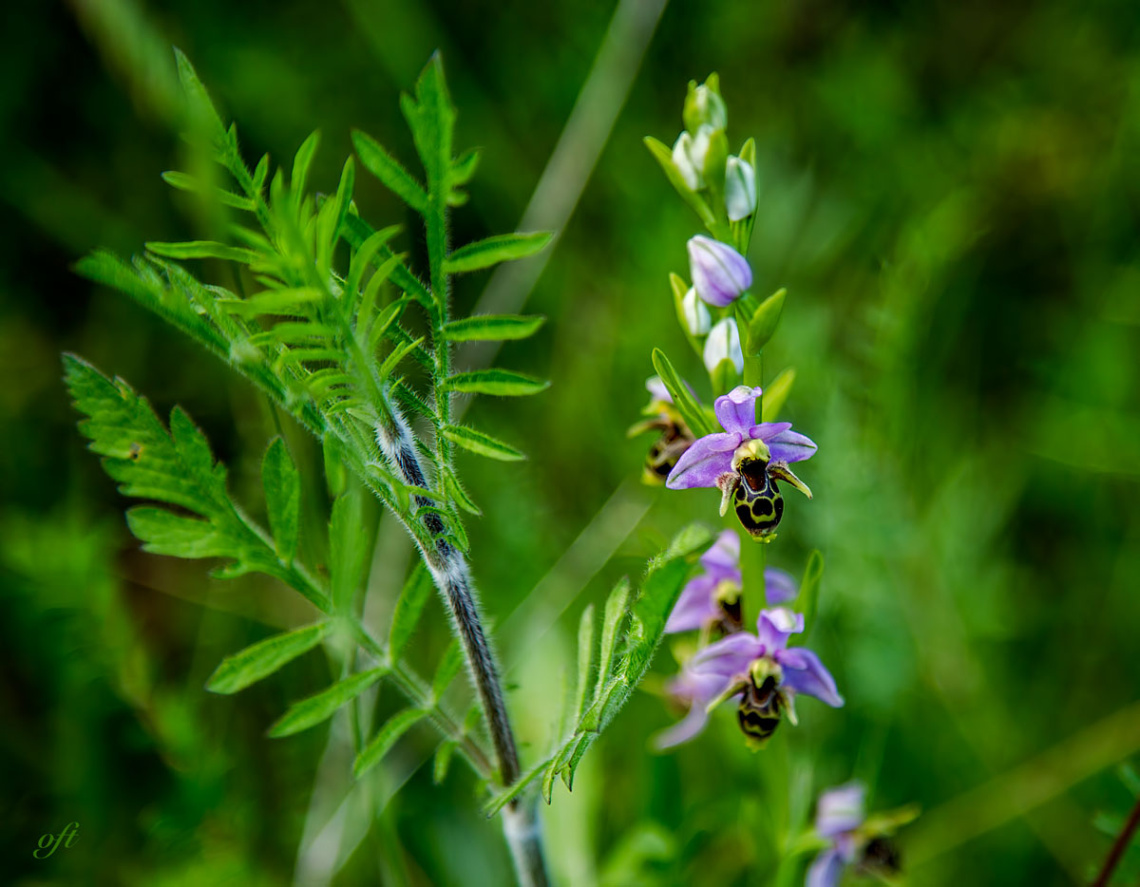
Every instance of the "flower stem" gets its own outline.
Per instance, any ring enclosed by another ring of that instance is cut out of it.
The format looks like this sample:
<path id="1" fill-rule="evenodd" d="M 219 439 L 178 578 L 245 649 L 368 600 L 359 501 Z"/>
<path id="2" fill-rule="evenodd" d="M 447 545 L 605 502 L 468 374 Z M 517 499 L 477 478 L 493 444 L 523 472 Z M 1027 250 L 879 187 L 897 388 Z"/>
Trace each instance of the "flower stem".
<path id="1" fill-rule="evenodd" d="M 1137 828 L 1140 824 L 1140 798 L 1138 798 L 1121 832 L 1114 843 L 1097 878 L 1093 883 L 1092 887 L 1107 887 L 1114 871 L 1122 858 Z"/>

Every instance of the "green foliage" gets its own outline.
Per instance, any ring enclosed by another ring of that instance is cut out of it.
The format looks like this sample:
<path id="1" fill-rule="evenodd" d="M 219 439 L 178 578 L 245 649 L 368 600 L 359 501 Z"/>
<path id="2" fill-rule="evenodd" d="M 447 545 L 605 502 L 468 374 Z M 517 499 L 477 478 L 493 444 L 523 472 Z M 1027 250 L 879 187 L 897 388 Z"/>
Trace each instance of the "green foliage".
<path id="1" fill-rule="evenodd" d="M 404 709 L 387 720 L 361 752 L 356 756 L 353 767 L 354 776 L 359 779 L 380 762 L 402 735 L 428 714 L 421 709 Z"/>
<path id="2" fill-rule="evenodd" d="M 272 636 L 224 659 L 211 676 L 206 686 L 209 691 L 221 694 L 235 693 L 271 675 L 288 663 L 311 649 L 327 637 L 332 627 L 332 622 L 324 621 Z"/>
<path id="3" fill-rule="evenodd" d="M 659 349 L 654 349 L 652 357 L 654 367 L 685 421 L 698 437 L 712 433 L 715 429 L 711 419 L 695 398 L 689 388 L 682 380 L 665 354 Z"/>
<path id="4" fill-rule="evenodd" d="M 449 341 L 487 341 L 523 339 L 532 335 L 544 324 L 545 318 L 508 315 L 479 315 L 447 323 L 443 329 L 444 334 Z"/>
<path id="5" fill-rule="evenodd" d="M 318 725 L 332 716 L 337 710 L 351 701 L 383 677 L 387 671 L 384 667 L 378 667 L 356 673 L 334 684 L 326 690 L 293 704 L 285 714 L 270 727 L 268 735 L 275 738 L 286 737 Z"/>
<path id="6" fill-rule="evenodd" d="M 421 615 L 433 588 L 430 573 L 422 561 L 417 561 L 402 589 L 396 604 L 390 627 L 388 651 L 390 659 L 395 660 L 400 658 L 412 637 Z"/>
<path id="7" fill-rule="evenodd" d="M 103 456 L 104 470 L 119 483 L 122 495 L 166 503 L 189 511 L 195 516 L 186 516 L 153 506 L 139 506 L 128 511 L 128 523 L 133 533 L 144 542 L 144 551 L 187 558 L 218 557 L 232 560 L 219 574 L 227 578 L 259 571 L 291 585 L 322 610 L 329 611 L 329 600 L 315 582 L 279 553 L 267 534 L 253 523 L 231 499 L 227 490 L 225 466 L 215 462 L 207 441 L 183 410 L 177 407 L 172 411 L 168 433 L 145 399 L 139 396 L 122 380 L 110 380 L 80 358 L 67 354 L 64 359 L 66 383 L 78 410 L 89 417 L 79 424 L 93 451 Z"/>
<path id="8" fill-rule="evenodd" d="M 522 793 L 531 782 L 542 777 L 542 794 L 549 804 L 555 780 L 560 778 L 572 789 L 575 771 L 589 748 L 615 718 L 645 674 L 662 637 L 666 622 L 696 557 L 708 547 L 713 538 L 706 528 L 694 523 L 677 534 L 667 549 L 651 561 L 636 597 L 630 602 L 631 586 L 627 578 L 619 582 L 607 598 L 596 665 L 593 659 L 593 611 L 588 607 L 579 626 L 578 689 L 568 700 L 564 722 L 570 725 L 568 735 L 556 738 L 555 750 L 521 777 L 509 790 L 494 795 L 484 808 L 490 815 Z"/>
<path id="9" fill-rule="evenodd" d="M 263 484 L 269 523 L 275 542 L 277 555 L 290 565 L 296 554 L 299 540 L 301 493 L 301 482 L 300 475 L 282 438 L 275 437 L 266 451 L 262 465 Z"/>

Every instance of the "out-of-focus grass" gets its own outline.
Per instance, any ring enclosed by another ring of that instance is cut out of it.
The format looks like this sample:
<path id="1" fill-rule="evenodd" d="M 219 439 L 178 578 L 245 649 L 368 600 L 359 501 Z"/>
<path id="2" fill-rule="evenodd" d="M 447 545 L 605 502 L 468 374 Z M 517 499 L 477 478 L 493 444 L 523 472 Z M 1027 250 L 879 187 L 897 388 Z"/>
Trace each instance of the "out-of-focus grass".
<path id="1" fill-rule="evenodd" d="M 666 284 L 696 226 L 639 142 L 645 133 L 672 141 L 685 81 L 720 71 L 734 143 L 756 136 L 761 202 L 751 256 L 759 292 L 789 287 L 788 308 L 765 365 L 798 369 L 787 416 L 821 444 L 804 473 L 817 498 L 793 501 L 770 560 L 797 573 L 814 546 L 827 558 L 816 643 L 849 703 L 838 713 L 804 702 L 801 722 L 757 756 L 744 751 L 729 713 L 719 713 L 705 737 L 667 758 L 649 754 L 645 739 L 672 716 L 653 693 L 639 694 L 550 813 L 552 853 L 566 884 L 632 883 L 634 867 L 663 884 L 754 884 L 771 872 L 770 820 L 802 822 L 819 788 L 861 775 L 880 808 L 917 800 L 930 814 L 901 836 L 914 884 L 1060 884 L 1087 877 L 1110 843 L 1094 821 L 1118 818 L 1131 800 L 1110 766 L 1140 747 L 1133 706 L 1138 685 L 1140 413 L 1137 232 L 1140 17 L 1129 3 L 853 6 L 824 0 L 810 4 L 678 4 L 667 7 L 623 111 L 527 307 L 551 319 L 534 341 L 507 344 L 500 361 L 554 380 L 541 399 L 476 402 L 472 418 L 531 453 L 521 466 L 464 462 L 470 488 L 487 515 L 469 528 L 483 600 L 497 618 L 525 755 L 540 755 L 572 654 L 577 614 L 688 519 L 714 520 L 715 495 L 632 488 L 647 441 L 624 438 L 643 401 L 651 345 L 686 360 Z M 309 658 L 235 699 L 208 696 L 201 686 L 220 657 L 298 617 L 281 588 L 208 580 L 202 565 L 141 556 L 124 528 L 121 501 L 82 445 L 58 379 L 58 351 L 77 349 L 163 406 L 184 403 L 231 466 L 234 489 L 256 507 L 257 461 L 273 426 L 265 406 L 212 359 L 121 298 L 74 278 L 67 265 L 96 245 L 131 253 L 144 241 L 200 234 L 210 220 L 157 177 L 190 161 L 172 128 L 170 43 L 185 49 L 255 155 L 286 159 L 313 127 L 324 133 L 312 180 L 331 190 L 355 125 L 412 157 L 396 100 L 433 48 L 442 47 L 459 115 L 459 141 L 486 149 L 469 205 L 455 214 L 458 241 L 516 226 L 586 79 L 609 22 L 609 9 L 572 4 L 106 2 L 7 9 L 9 45 L 0 59 L 0 292 L 1 676 L 4 861 L 13 882 L 288 883 L 298 857 L 321 873 L 347 855 L 336 882 L 504 884 L 507 860 L 459 767 L 439 791 L 431 787 L 426 737 L 411 734 L 383 773 L 344 806 L 355 823 L 380 810 L 366 835 L 335 822 L 347 790 L 339 728 L 271 742 L 262 733 L 286 703 L 328 680 L 325 663 Z M 399 534 L 387 533 L 373 577 L 374 611 L 381 617 L 409 553 Z M 373 221 L 405 220 L 377 183 L 361 180 L 357 203 Z M 82 839 L 48 860 L 31 859 L 36 839 L 77 819 Z M 419 641 L 426 662 L 447 644 L 440 610 Z M 454 295 L 461 311 L 476 303 L 489 275 L 472 275 Z"/>

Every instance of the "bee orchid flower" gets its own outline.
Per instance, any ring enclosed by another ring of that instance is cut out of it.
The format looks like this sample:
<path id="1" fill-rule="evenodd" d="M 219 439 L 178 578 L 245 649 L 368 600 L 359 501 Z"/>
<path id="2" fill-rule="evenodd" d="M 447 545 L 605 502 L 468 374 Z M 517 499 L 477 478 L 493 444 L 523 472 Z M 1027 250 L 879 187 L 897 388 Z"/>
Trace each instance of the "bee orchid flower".
<path id="1" fill-rule="evenodd" d="M 740 539 L 738 534 L 730 529 L 721 533 L 716 542 L 699 560 L 703 570 L 686 584 L 666 624 L 665 633 L 675 633 L 707 628 L 718 628 L 726 635 L 742 630 L 741 602 L 742 576 L 739 564 L 740 552 Z M 795 598 L 797 591 L 795 580 L 787 573 L 774 567 L 767 567 L 764 572 L 767 603 L 774 605 L 786 603 Z"/>
<path id="2" fill-rule="evenodd" d="M 666 486 L 675 490 L 702 487 L 718 488 L 722 491 L 721 514 L 725 514 L 731 503 L 740 522 L 753 537 L 763 541 L 770 541 L 782 517 L 784 504 L 776 481 L 788 482 L 810 498 L 812 492 L 789 468 L 790 464 L 808 459 L 816 452 L 816 444 L 805 436 L 791 430 L 791 422 L 755 422 L 755 403 L 763 390 L 741 385 L 716 400 L 714 406 L 716 416 L 723 430 L 697 439 L 686 451 L 668 475 Z"/>
<path id="3" fill-rule="evenodd" d="M 685 719 L 659 736 L 656 744 L 663 749 L 691 739 L 703 729 L 712 708 L 729 699 L 737 699 L 739 725 L 752 744 L 759 746 L 775 731 L 785 711 L 792 724 L 796 723 L 794 700 L 797 693 L 812 696 L 835 708 L 845 703 L 838 693 L 834 679 L 815 653 L 805 647 L 787 647 L 789 637 L 804 630 L 804 616 L 784 607 L 776 607 L 760 612 L 756 635 L 744 631 L 731 634 L 696 653 L 670 687 L 671 694 L 680 701 L 691 704 Z"/>
<path id="4" fill-rule="evenodd" d="M 901 865 L 900 854 L 891 837 L 894 831 L 917 817 L 917 808 L 906 807 L 890 812 L 877 814 L 869 818 L 865 814 L 865 787 L 857 781 L 823 791 L 819 798 L 814 831 L 827 844 L 816 857 L 807 872 L 805 887 L 838 887 L 846 869 L 851 866 L 856 874 L 871 875 L 887 881 L 899 873 Z"/>

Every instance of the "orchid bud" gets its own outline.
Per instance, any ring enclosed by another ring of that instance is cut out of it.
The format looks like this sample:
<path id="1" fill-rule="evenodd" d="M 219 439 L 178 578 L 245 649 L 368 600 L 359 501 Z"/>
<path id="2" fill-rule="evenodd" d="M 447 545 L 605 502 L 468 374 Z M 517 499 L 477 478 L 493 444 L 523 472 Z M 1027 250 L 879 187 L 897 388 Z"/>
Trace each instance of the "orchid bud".
<path id="1" fill-rule="evenodd" d="M 707 125 L 714 130 L 724 129 L 727 124 L 727 111 L 725 103 L 718 90 L 709 84 L 716 82 L 711 76 L 707 82 L 698 86 L 694 82 L 690 82 L 687 96 L 684 105 L 683 118 L 687 129 L 695 133 L 702 125 Z"/>
<path id="2" fill-rule="evenodd" d="M 701 190 L 705 185 L 700 166 L 694 163 L 692 150 L 693 138 L 687 131 L 683 131 L 674 144 L 672 152 L 673 163 L 684 180 L 687 187 L 692 191 Z"/>
<path id="3" fill-rule="evenodd" d="M 727 160 L 725 194 L 727 215 L 730 221 L 736 222 L 751 216 L 757 208 L 757 195 L 754 169 L 748 162 L 731 155 Z"/>
<path id="4" fill-rule="evenodd" d="M 698 297 L 695 289 L 690 287 L 682 301 L 682 308 L 687 327 L 692 335 L 699 336 L 707 334 L 711 326 L 711 316 L 709 310 Z"/>
<path id="5" fill-rule="evenodd" d="M 691 276 L 696 293 L 704 302 L 717 307 L 727 307 L 753 284 L 751 269 L 743 256 L 730 246 L 702 235 L 696 235 L 688 241 Z"/>
<path id="6" fill-rule="evenodd" d="M 732 362 L 738 376 L 743 375 L 744 362 L 739 333 L 736 320 L 730 317 L 720 320 L 710 331 L 704 347 L 703 358 L 707 370 L 712 373 L 721 362 L 727 359 Z"/>

